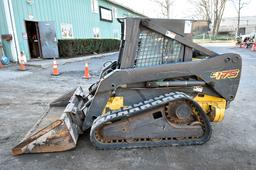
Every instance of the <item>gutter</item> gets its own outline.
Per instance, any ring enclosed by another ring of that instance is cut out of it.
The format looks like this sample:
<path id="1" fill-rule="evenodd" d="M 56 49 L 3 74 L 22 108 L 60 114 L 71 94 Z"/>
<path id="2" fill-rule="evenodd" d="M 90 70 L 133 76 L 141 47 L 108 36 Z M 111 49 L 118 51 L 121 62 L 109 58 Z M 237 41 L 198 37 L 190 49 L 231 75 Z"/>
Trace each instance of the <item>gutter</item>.
<path id="1" fill-rule="evenodd" d="M 17 62 L 19 60 L 18 57 L 20 53 L 19 43 L 18 43 L 16 27 L 14 17 L 12 4 L 12 0 L 3 0 L 4 7 L 6 19 L 8 31 L 8 33 L 12 35 L 13 38 L 10 42 L 11 49 L 12 59 Z"/>

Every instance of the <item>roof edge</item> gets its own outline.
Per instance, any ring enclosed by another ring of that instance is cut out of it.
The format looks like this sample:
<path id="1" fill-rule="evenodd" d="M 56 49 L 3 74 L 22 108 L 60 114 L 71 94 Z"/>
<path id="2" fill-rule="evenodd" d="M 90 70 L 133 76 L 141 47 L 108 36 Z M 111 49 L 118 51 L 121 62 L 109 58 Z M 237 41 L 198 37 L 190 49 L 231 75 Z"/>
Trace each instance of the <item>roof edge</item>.
<path id="1" fill-rule="evenodd" d="M 141 13 L 134 10 L 129 7 L 125 6 L 120 3 L 110 0 L 105 0 L 108 2 L 119 7 L 126 9 L 131 12 L 141 16 L 144 17 L 148 17 L 146 15 Z"/>

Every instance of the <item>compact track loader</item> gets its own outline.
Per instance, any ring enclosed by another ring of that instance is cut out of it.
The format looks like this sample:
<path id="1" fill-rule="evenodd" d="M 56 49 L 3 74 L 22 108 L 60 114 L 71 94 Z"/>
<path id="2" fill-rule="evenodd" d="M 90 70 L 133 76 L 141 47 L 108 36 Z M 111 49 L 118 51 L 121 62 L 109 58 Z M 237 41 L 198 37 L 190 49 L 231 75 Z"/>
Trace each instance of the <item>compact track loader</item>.
<path id="1" fill-rule="evenodd" d="M 205 143 L 210 139 L 212 131 L 210 122 L 219 122 L 223 120 L 225 110 L 234 99 L 238 88 L 241 72 L 241 59 L 239 55 L 230 53 L 220 55 L 194 43 L 191 39 L 191 33 L 199 30 L 200 21 L 195 21 L 137 18 L 120 19 L 122 34 L 122 38 L 118 61 L 114 61 L 103 69 L 98 82 L 91 85 L 86 93 L 80 87 L 66 94 L 50 104 L 48 110 L 19 144 L 11 150 L 16 155 L 27 153 L 55 152 L 68 150 L 75 147 L 80 134 L 90 131 L 90 137 L 91 143 L 100 149 L 112 149 L 169 146 L 200 145 Z"/>

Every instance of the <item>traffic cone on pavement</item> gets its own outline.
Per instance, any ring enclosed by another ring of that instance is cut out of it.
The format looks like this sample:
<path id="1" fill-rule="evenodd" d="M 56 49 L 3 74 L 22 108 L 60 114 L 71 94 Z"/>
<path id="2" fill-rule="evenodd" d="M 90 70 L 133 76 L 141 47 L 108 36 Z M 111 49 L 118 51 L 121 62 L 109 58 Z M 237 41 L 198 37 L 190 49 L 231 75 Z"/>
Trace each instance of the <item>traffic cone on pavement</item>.
<path id="1" fill-rule="evenodd" d="M 0 60 L 0 69 L 3 68 L 4 68 L 4 66 Z"/>
<path id="2" fill-rule="evenodd" d="M 23 51 L 20 52 L 19 65 L 19 69 L 20 71 L 24 71 L 28 69 L 26 69 L 25 60 L 25 55 Z"/>
<path id="3" fill-rule="evenodd" d="M 240 48 L 245 48 L 245 43 L 244 42 L 240 44 Z"/>
<path id="4" fill-rule="evenodd" d="M 89 67 L 87 62 L 85 65 L 84 73 L 84 77 L 85 79 L 89 79 L 90 78 L 89 71 Z"/>
<path id="5" fill-rule="evenodd" d="M 57 76 L 60 75 L 58 68 L 58 65 L 56 60 L 54 57 L 53 64 L 53 70 L 52 74 L 53 76 Z"/>
<path id="6" fill-rule="evenodd" d="M 251 51 L 256 51 L 256 42 L 254 42 L 252 46 Z"/>

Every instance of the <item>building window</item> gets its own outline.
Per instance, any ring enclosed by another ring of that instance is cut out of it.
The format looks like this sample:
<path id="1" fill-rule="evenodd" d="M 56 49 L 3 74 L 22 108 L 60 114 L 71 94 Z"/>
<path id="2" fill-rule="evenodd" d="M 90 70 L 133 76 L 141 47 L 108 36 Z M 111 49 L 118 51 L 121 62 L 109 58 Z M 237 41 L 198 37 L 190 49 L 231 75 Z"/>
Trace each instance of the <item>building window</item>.
<path id="1" fill-rule="evenodd" d="M 99 6 L 100 14 L 100 20 L 104 21 L 113 22 L 112 10 L 101 6 Z"/>
<path id="2" fill-rule="evenodd" d="M 91 6 L 92 12 L 97 13 L 99 12 L 98 1 L 99 0 L 91 0 Z"/>
<path id="3" fill-rule="evenodd" d="M 117 18 L 117 8 L 113 7 L 112 9 L 113 17 L 116 18 Z"/>
<path id="4" fill-rule="evenodd" d="M 94 27 L 93 30 L 93 37 L 95 38 L 99 38 L 100 36 L 100 29 L 98 27 Z"/>

